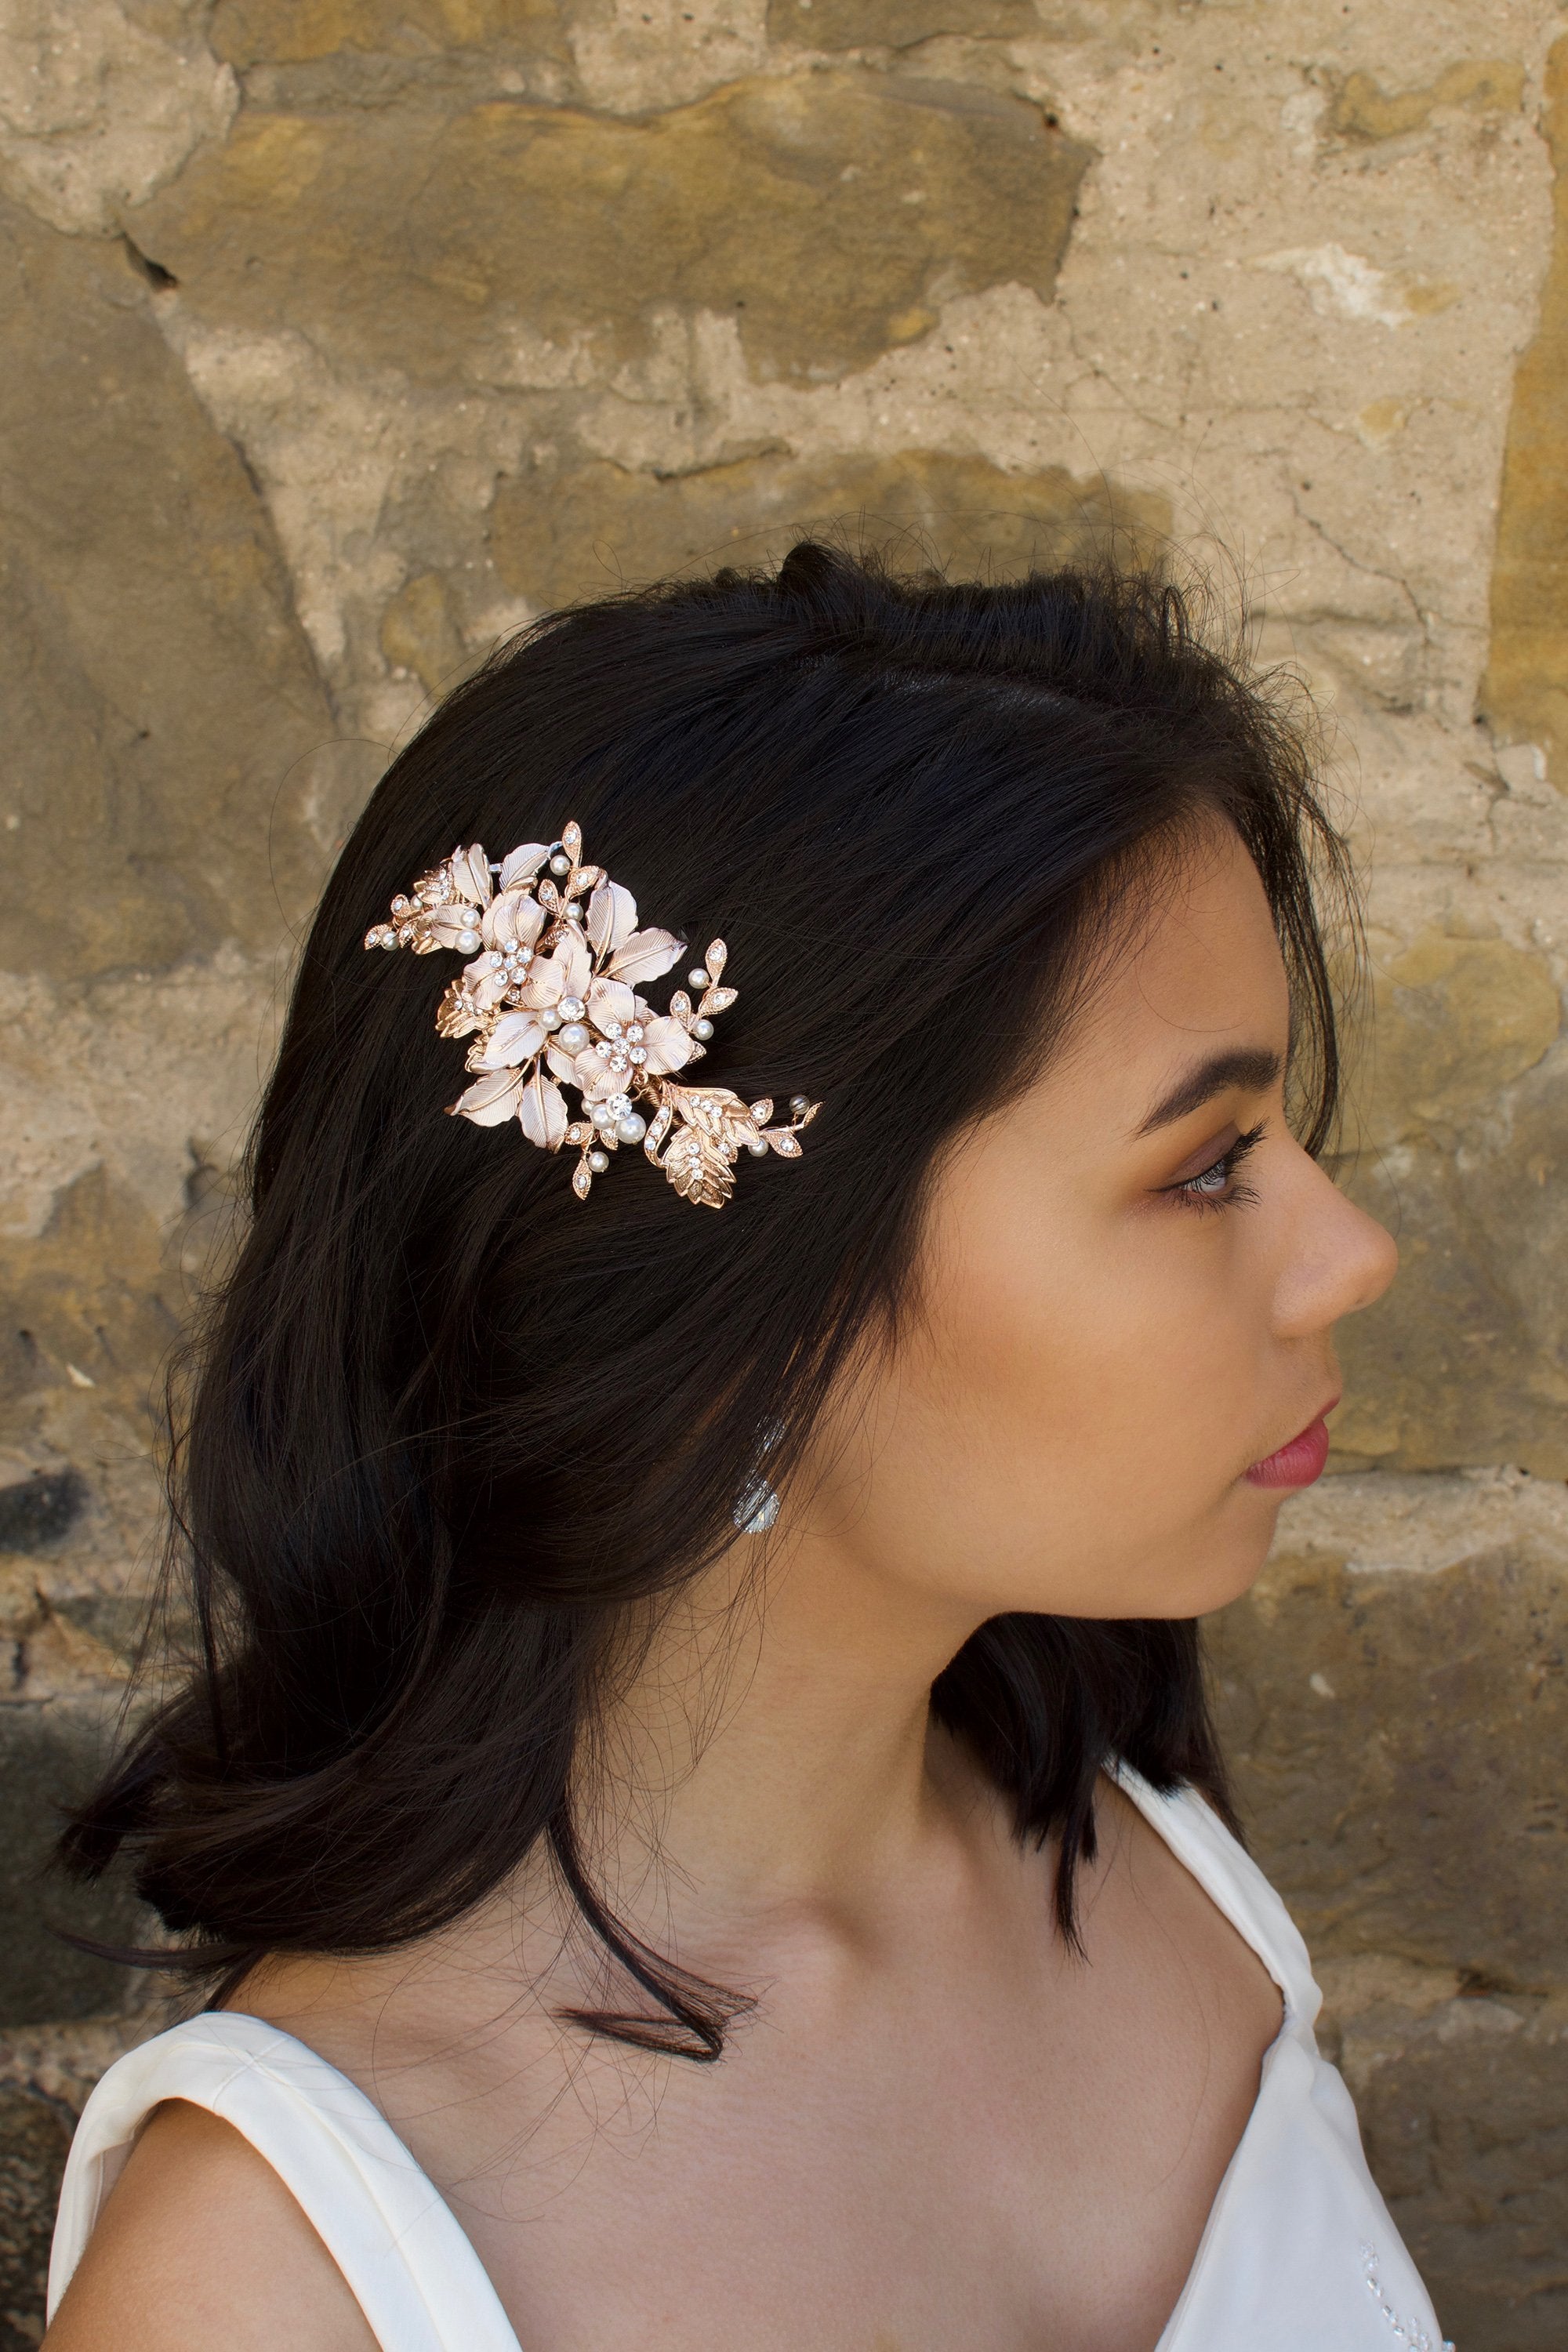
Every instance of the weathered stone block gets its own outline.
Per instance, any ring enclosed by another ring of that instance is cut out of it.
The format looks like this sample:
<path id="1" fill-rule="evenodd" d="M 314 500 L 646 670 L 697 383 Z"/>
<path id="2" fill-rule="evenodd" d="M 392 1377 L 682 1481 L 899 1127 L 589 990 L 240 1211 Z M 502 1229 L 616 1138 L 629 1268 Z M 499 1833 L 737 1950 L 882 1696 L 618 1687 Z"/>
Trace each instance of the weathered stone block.
<path id="1" fill-rule="evenodd" d="M 48 2256 L 58 2184 L 75 2121 L 68 2109 L 28 2089 L 0 2085 L 0 2352 L 32 2352 L 41 2340 Z"/>
<path id="2" fill-rule="evenodd" d="M 344 50 L 421 58 L 463 48 L 506 49 L 518 43 L 546 44 L 554 54 L 565 55 L 558 0 L 219 0 L 213 13 L 210 39 L 216 55 L 241 71 L 261 65 L 315 63 Z"/>
<path id="3" fill-rule="evenodd" d="M 345 363 L 396 368 L 426 383 L 513 381 L 518 334 L 599 349 L 606 360 L 640 353 L 659 305 L 731 316 L 754 369 L 810 379 L 831 377 L 926 331 L 942 298 L 1015 279 L 1049 296 L 1089 151 L 1047 126 L 1037 108 L 980 89 L 840 68 L 801 79 L 751 79 L 661 115 L 631 121 L 521 102 L 484 104 L 452 118 L 245 114 L 224 147 L 200 158 L 131 224 L 139 247 L 179 278 L 183 301 L 204 320 L 261 334 L 296 326 Z"/>
<path id="4" fill-rule="evenodd" d="M 542 608 L 689 570 L 698 574 L 728 561 L 744 568 L 777 559 L 805 531 L 816 530 L 889 548 L 899 560 L 944 562 L 961 577 L 984 565 L 1000 578 L 1079 555 L 1116 537 L 1129 549 L 1146 532 L 1152 546 L 1169 528 L 1169 511 L 1158 495 L 1115 495 L 1104 481 L 1077 481 L 1062 468 L 1016 477 L 981 459 L 915 452 L 883 459 L 859 455 L 797 461 L 757 457 L 663 479 L 599 462 L 552 478 L 548 472 L 513 478 L 499 485 L 491 519 L 491 552 L 502 580 Z"/>
<path id="5" fill-rule="evenodd" d="M 138 1943 L 147 1935 L 147 1917 L 130 1889 L 117 1880 L 86 1891 L 45 1874 L 53 1839 L 62 1821 L 61 1808 L 84 1793 L 107 1751 L 106 1711 L 100 1700 L 0 1707 L 0 2026 L 88 2017 L 124 2006 L 135 1979 L 116 1964 L 74 1949 L 53 1931 L 62 1928 L 111 1944 Z"/>
<path id="6" fill-rule="evenodd" d="M 1501 740 L 1538 742 L 1550 752 L 1553 781 L 1568 789 L 1568 37 L 1556 41 L 1548 58 L 1542 127 L 1554 163 L 1554 235 L 1535 335 L 1518 363 L 1505 453 L 1491 587 L 1490 657 L 1479 698 L 1481 711 Z"/>
<path id="7" fill-rule="evenodd" d="M 1473 1979 L 1465 1989 L 1443 1973 L 1370 1959 L 1324 1966 L 1323 2045 L 1341 2066 L 1356 2099 L 1368 2156 L 1402 2232 L 1432 2290 L 1443 2326 L 1468 2352 L 1559 2352 L 1568 2324 L 1568 1994 L 1497 1994 Z"/>
<path id="8" fill-rule="evenodd" d="M 151 316 L 149 291 L 119 247 L 71 240 L 8 210 L 0 215 L 0 305 L 8 321 L 6 365 L 0 378 L 0 664 L 7 681 L 6 854 L 0 865 L 0 963 L 66 977 L 122 966 L 155 968 L 227 939 L 272 944 L 282 923 L 301 919 L 321 879 L 321 859 L 289 783 L 291 768 L 334 724 L 292 612 L 289 590 L 265 509 L 238 455 L 214 429 Z"/>
<path id="9" fill-rule="evenodd" d="M 1501 1476 L 1411 1479 L 1373 1473 L 1334 1477 L 1287 1509 L 1275 1553 L 1252 1592 L 1213 1621 L 1213 1651 L 1227 1745 L 1260 1861 L 1285 1895 L 1315 1951 L 1330 1956 L 1375 1951 L 1461 1971 L 1504 1989 L 1552 1984 L 1568 1954 L 1568 1816 L 1561 1769 L 1568 1730 L 1568 1497 L 1555 1482 Z"/>
<path id="10" fill-rule="evenodd" d="M 1396 1234 L 1403 1256 L 1400 1276 L 1382 1301 L 1342 1325 L 1337 1339 L 1347 1381 L 1346 1401 L 1334 1432 L 1338 1446 L 1402 1470 L 1505 1462 L 1548 1478 L 1568 1478 L 1568 1301 L 1551 1271 L 1568 1264 L 1568 1202 L 1555 1178 L 1568 1156 L 1568 1066 L 1560 1046 L 1479 1111 L 1408 1140 L 1362 1154 L 1348 1176 L 1346 1188 Z"/>

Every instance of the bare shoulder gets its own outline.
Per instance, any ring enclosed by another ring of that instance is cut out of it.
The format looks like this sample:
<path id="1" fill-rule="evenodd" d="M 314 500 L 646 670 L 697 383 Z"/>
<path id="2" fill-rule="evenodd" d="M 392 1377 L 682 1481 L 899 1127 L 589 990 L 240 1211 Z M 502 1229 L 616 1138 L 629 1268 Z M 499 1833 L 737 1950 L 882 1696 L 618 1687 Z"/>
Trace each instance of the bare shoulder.
<path id="1" fill-rule="evenodd" d="M 173 2101 L 154 2111 L 111 2193 L 45 2341 L 49 2352 L 252 2352 L 287 2343 L 292 2352 L 374 2352 L 375 2339 L 342 2276 L 300 2207 L 270 2166 L 231 2125 L 184 2101 Z"/>

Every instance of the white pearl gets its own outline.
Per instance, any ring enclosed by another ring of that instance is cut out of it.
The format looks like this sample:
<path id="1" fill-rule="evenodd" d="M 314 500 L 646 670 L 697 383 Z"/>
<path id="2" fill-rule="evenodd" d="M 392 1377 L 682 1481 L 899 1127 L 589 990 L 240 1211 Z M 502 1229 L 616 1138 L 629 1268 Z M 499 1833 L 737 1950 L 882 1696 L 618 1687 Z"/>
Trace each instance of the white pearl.
<path id="1" fill-rule="evenodd" d="M 616 1131 L 620 1141 L 630 1145 L 641 1141 L 646 1133 L 647 1122 L 639 1114 L 632 1113 L 617 1120 Z"/>
<path id="2" fill-rule="evenodd" d="M 395 950 L 399 944 L 395 933 L 389 929 L 384 933 L 380 941 L 382 948 L 385 950 Z"/>
<path id="3" fill-rule="evenodd" d="M 697 967 L 690 970 L 688 976 L 689 984 L 695 988 L 703 989 L 710 985 L 710 977 L 705 967 Z"/>
<path id="4" fill-rule="evenodd" d="M 456 942 L 458 951 L 470 955 L 479 949 L 481 942 L 479 934 L 472 930 L 465 930 L 458 933 Z"/>
<path id="5" fill-rule="evenodd" d="M 556 876 L 565 876 L 571 872 L 571 860 L 563 851 L 552 856 L 550 860 L 550 871 Z"/>
<path id="6" fill-rule="evenodd" d="M 595 1148 L 587 1153 L 587 1163 L 591 1171 L 596 1174 L 604 1172 L 609 1167 L 609 1154 L 602 1149 Z"/>
<path id="7" fill-rule="evenodd" d="M 803 1115 L 810 1107 L 809 1097 L 797 1094 L 791 1097 L 790 1108 L 793 1114 L 797 1117 Z"/>
<path id="8" fill-rule="evenodd" d="M 748 1142 L 748 1149 L 753 1156 L 767 1156 L 770 1147 L 760 1137 Z"/>
<path id="9" fill-rule="evenodd" d="M 589 1042 L 589 1033 L 583 1024 L 574 1020 L 566 1023 L 559 1031 L 559 1042 L 566 1051 L 575 1054 L 584 1049 Z"/>
<path id="10" fill-rule="evenodd" d="M 595 1125 L 602 1128 L 616 1125 L 616 1116 L 605 1102 L 600 1101 L 590 1106 L 589 1116 Z"/>
<path id="11" fill-rule="evenodd" d="M 584 1001 L 577 996 L 568 994 L 561 1000 L 561 1011 L 564 1019 L 574 1020 L 581 1017 L 585 1009 Z"/>
<path id="12" fill-rule="evenodd" d="M 548 1033 L 552 1034 L 559 1030 L 562 1025 L 561 1015 L 552 1007 L 541 1012 L 537 1016 L 541 1026 Z"/>
<path id="13" fill-rule="evenodd" d="M 693 1022 L 691 1034 L 700 1041 L 705 1042 L 711 1038 L 714 1033 L 712 1021 L 705 1017 Z"/>

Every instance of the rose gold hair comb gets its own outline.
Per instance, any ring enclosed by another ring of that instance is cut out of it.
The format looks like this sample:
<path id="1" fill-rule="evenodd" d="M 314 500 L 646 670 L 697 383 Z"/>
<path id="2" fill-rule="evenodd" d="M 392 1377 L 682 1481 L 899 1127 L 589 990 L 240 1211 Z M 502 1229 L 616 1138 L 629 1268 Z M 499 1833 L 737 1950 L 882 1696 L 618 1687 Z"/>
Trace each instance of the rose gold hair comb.
<path id="1" fill-rule="evenodd" d="M 731 1195 L 739 1150 L 799 1157 L 797 1135 L 821 1107 L 797 1094 L 788 1124 L 773 1125 L 771 1097 L 747 1103 L 728 1088 L 677 1084 L 674 1075 L 702 1056 L 716 1016 L 735 1001 L 737 991 L 721 983 L 728 950 L 717 939 L 689 977 L 698 1002 L 680 988 L 659 1014 L 636 991 L 670 971 L 687 944 L 665 929 L 639 928 L 632 893 L 581 857 L 582 832 L 574 821 L 555 844 L 523 844 L 495 864 L 479 844 L 458 848 L 391 902 L 391 919 L 367 931 L 364 948 L 454 950 L 472 958 L 441 997 L 435 1026 L 443 1037 L 473 1036 L 465 1065 L 477 1077 L 448 1110 L 486 1127 L 516 1118 L 528 1139 L 543 1149 L 579 1148 L 572 1189 L 584 1200 L 618 1146 L 637 1144 L 686 1200 L 720 1207 Z M 562 1085 L 579 1091 L 584 1117 L 570 1119 Z"/>

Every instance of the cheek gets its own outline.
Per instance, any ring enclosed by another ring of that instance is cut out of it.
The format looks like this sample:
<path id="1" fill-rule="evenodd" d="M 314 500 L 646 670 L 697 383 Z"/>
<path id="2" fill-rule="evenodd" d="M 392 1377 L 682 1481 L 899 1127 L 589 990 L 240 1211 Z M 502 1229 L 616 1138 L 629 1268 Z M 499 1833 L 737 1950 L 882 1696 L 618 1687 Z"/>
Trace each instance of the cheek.
<path id="1" fill-rule="evenodd" d="M 1163 1229 L 1188 1213 L 1177 1208 L 1131 1220 L 1093 1220 L 1066 1202 L 1015 1193 L 1008 1216 L 970 1214 L 936 1254 L 921 1342 L 903 1367 L 891 1458 L 906 1556 L 952 1560 L 954 1538 L 973 1561 L 1049 1582 L 997 1605 L 1138 1612 L 1140 1593 L 1110 1589 L 1122 1574 L 1182 1573 L 1181 1545 L 1214 1540 L 1215 1512 L 1235 1512 L 1266 1537 L 1272 1517 L 1252 1489 L 1237 1497 L 1233 1486 L 1256 1425 L 1259 1341 L 1268 1325 L 1258 1281 L 1229 1233 Z"/>

